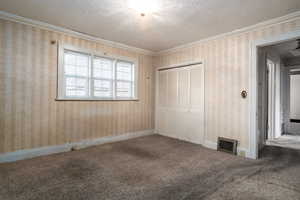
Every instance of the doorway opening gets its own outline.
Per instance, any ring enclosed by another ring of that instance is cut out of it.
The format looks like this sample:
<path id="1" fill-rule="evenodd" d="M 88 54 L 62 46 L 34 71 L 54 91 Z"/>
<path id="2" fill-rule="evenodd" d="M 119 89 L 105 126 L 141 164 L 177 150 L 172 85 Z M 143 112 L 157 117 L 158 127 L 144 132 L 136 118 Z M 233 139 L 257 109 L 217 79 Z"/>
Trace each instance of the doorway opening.
<path id="1" fill-rule="evenodd" d="M 258 152 L 266 145 L 278 146 L 287 148 L 300 149 L 300 38 L 296 38 L 288 41 L 281 42 L 266 46 L 262 46 L 257 49 L 257 117 L 258 139 Z"/>

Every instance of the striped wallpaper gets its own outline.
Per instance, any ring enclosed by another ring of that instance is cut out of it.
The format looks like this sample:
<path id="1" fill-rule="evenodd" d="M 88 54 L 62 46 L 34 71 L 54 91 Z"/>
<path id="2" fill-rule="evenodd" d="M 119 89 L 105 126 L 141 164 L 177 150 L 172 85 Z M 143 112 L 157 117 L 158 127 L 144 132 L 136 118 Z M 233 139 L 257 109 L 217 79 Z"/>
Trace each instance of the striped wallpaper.
<path id="1" fill-rule="evenodd" d="M 86 139 L 90 139 L 116 135 L 143 130 L 153 129 L 154 125 L 154 90 L 153 77 L 152 56 L 145 55 L 110 47 L 63 34 L 45 30 L 22 24 L 4 20 L 0 20 L 0 153 L 8 152 L 12 152 L 17 150 L 56 145 L 72 142 L 77 142 Z M 56 96 L 57 56 L 57 46 L 50 43 L 51 40 L 58 40 L 82 48 L 103 51 L 110 54 L 135 58 L 139 59 L 139 101 L 55 101 Z"/>
<path id="2" fill-rule="evenodd" d="M 249 120 L 248 112 L 249 100 L 240 98 L 240 91 L 249 88 L 250 46 L 251 41 L 264 38 L 299 29 L 300 25 L 300 19 L 295 19 L 287 22 L 238 34 L 234 34 L 201 42 L 196 45 L 162 53 L 155 57 L 150 56 L 107 46 L 75 37 L 5 20 L 0 20 L 0 153 L 17 151 L 17 150 L 56 145 L 84 140 L 154 128 L 154 75 L 153 66 L 160 67 L 196 60 L 203 60 L 205 68 L 205 98 L 206 140 L 216 142 L 218 135 L 239 140 L 241 148 L 248 148 L 249 142 L 248 134 Z M 50 43 L 51 40 L 57 40 L 82 48 L 104 51 L 110 54 L 138 58 L 139 62 L 139 101 L 55 101 L 56 95 L 56 88 L 57 46 Z"/>
<path id="3" fill-rule="evenodd" d="M 249 103 L 249 99 L 242 99 L 239 93 L 243 90 L 249 90 L 250 47 L 251 41 L 281 34 L 300 28 L 300 19 L 295 18 L 287 22 L 271 26 L 257 28 L 251 31 L 233 34 L 198 43 L 192 46 L 164 52 L 157 56 L 154 61 L 155 67 L 160 67 L 172 65 L 179 63 L 189 62 L 195 60 L 203 60 L 205 68 L 205 107 L 206 111 L 205 115 L 206 125 L 206 140 L 212 142 L 216 142 L 218 136 L 221 136 L 236 139 L 240 142 L 240 147 L 247 149 L 249 145 L 248 131 L 249 125 L 249 114 L 248 109 Z"/>

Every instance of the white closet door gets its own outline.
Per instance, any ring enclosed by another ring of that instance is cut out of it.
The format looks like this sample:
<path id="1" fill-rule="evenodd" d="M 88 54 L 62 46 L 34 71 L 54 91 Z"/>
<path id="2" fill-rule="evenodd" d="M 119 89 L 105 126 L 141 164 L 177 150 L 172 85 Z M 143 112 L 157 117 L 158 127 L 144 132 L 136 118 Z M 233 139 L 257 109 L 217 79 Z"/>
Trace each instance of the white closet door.
<path id="1" fill-rule="evenodd" d="M 178 118 L 179 116 L 177 111 L 178 99 L 178 75 L 177 70 L 172 69 L 167 72 L 168 74 L 168 88 L 167 97 L 168 101 L 167 110 L 167 129 L 166 134 L 170 135 L 171 134 L 177 135 L 179 133 L 177 132 Z"/>
<path id="2" fill-rule="evenodd" d="M 177 104 L 175 108 L 174 106 L 168 114 L 172 120 L 168 123 L 171 128 L 169 132 L 168 131 L 169 136 L 171 136 L 184 140 L 188 140 L 187 133 L 186 129 L 187 129 L 188 122 L 187 120 L 189 113 L 188 111 L 190 98 L 189 96 L 190 92 L 188 88 L 190 87 L 190 75 L 189 68 L 179 68 L 181 69 L 176 69 L 177 77 Z"/>
<path id="3" fill-rule="evenodd" d="M 173 107 L 177 106 L 178 94 L 177 95 L 178 89 L 178 79 L 177 81 L 178 75 L 177 70 L 171 70 L 169 71 L 168 72 L 168 81 L 167 85 L 168 85 L 167 95 L 168 103 L 168 107 Z"/>
<path id="4" fill-rule="evenodd" d="M 167 126 L 168 122 L 167 115 L 167 105 L 168 98 L 167 100 L 168 86 L 168 73 L 165 71 L 159 73 L 158 78 L 159 85 L 158 90 L 158 96 L 157 101 L 158 99 L 158 103 L 157 107 L 160 108 L 156 110 L 156 128 L 159 132 L 164 133 L 165 133 L 168 131 Z"/>
<path id="5" fill-rule="evenodd" d="M 159 94 L 159 100 L 158 98 L 159 103 L 159 107 L 166 107 L 167 105 L 167 95 L 168 87 L 167 89 L 168 73 L 165 71 L 159 73 L 159 86 L 158 90 Z"/>
<path id="6" fill-rule="evenodd" d="M 180 70 L 178 70 L 178 105 L 181 107 L 186 108 L 189 106 L 190 96 L 189 98 L 190 92 L 188 88 L 190 88 L 190 81 L 189 83 L 190 77 L 189 79 L 190 74 L 190 70 L 188 68 L 184 68 Z"/>
<path id="7" fill-rule="evenodd" d="M 203 67 L 198 67 L 198 66 L 190 69 L 190 95 L 189 120 L 188 118 L 189 125 L 188 123 L 189 130 L 187 134 L 188 134 L 188 140 L 197 143 L 203 144 L 204 134 L 204 71 Z"/>
<path id="8" fill-rule="evenodd" d="M 202 144 L 204 136 L 204 70 L 202 65 L 161 71 L 158 74 L 158 104 L 156 107 L 156 128 L 160 134 L 184 140 L 196 143 Z"/>

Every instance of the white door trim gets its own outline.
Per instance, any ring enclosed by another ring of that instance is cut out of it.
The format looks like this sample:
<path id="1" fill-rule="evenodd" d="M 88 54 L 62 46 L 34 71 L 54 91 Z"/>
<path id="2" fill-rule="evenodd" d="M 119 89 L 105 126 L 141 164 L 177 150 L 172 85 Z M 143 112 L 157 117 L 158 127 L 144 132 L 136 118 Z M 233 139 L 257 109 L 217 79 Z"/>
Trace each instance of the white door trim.
<path id="1" fill-rule="evenodd" d="M 268 77 L 268 133 L 267 131 L 268 136 L 268 140 L 269 140 L 275 139 L 275 126 L 276 120 L 275 122 L 276 116 L 275 111 L 276 113 L 276 107 L 275 103 L 276 99 L 276 88 L 275 71 L 276 65 L 272 60 L 268 59 L 267 58 Z M 271 64 L 268 62 L 272 62 L 272 65 L 268 65 Z"/>
<path id="2" fill-rule="evenodd" d="M 249 116 L 249 141 L 250 153 L 249 157 L 255 159 L 259 158 L 258 157 L 258 147 L 259 131 L 257 125 L 257 86 L 258 88 L 257 81 L 257 51 L 259 47 L 261 47 L 275 44 L 283 42 L 290 40 L 296 39 L 300 37 L 300 30 L 296 30 L 291 32 L 290 32 L 274 37 L 270 37 L 266 39 L 259 40 L 253 41 L 250 45 L 250 57 L 249 80 Z"/>

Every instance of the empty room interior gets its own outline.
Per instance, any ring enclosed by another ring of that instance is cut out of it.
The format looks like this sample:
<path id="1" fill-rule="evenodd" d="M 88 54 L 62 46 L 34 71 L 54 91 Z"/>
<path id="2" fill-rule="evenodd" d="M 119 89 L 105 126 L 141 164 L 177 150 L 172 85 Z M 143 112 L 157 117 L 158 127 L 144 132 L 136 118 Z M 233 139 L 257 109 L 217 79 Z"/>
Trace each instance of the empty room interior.
<path id="1" fill-rule="evenodd" d="M 300 0 L 294 0 L 127 0 L 0 0 L 0 200 L 203 200 L 300 200 Z"/>

